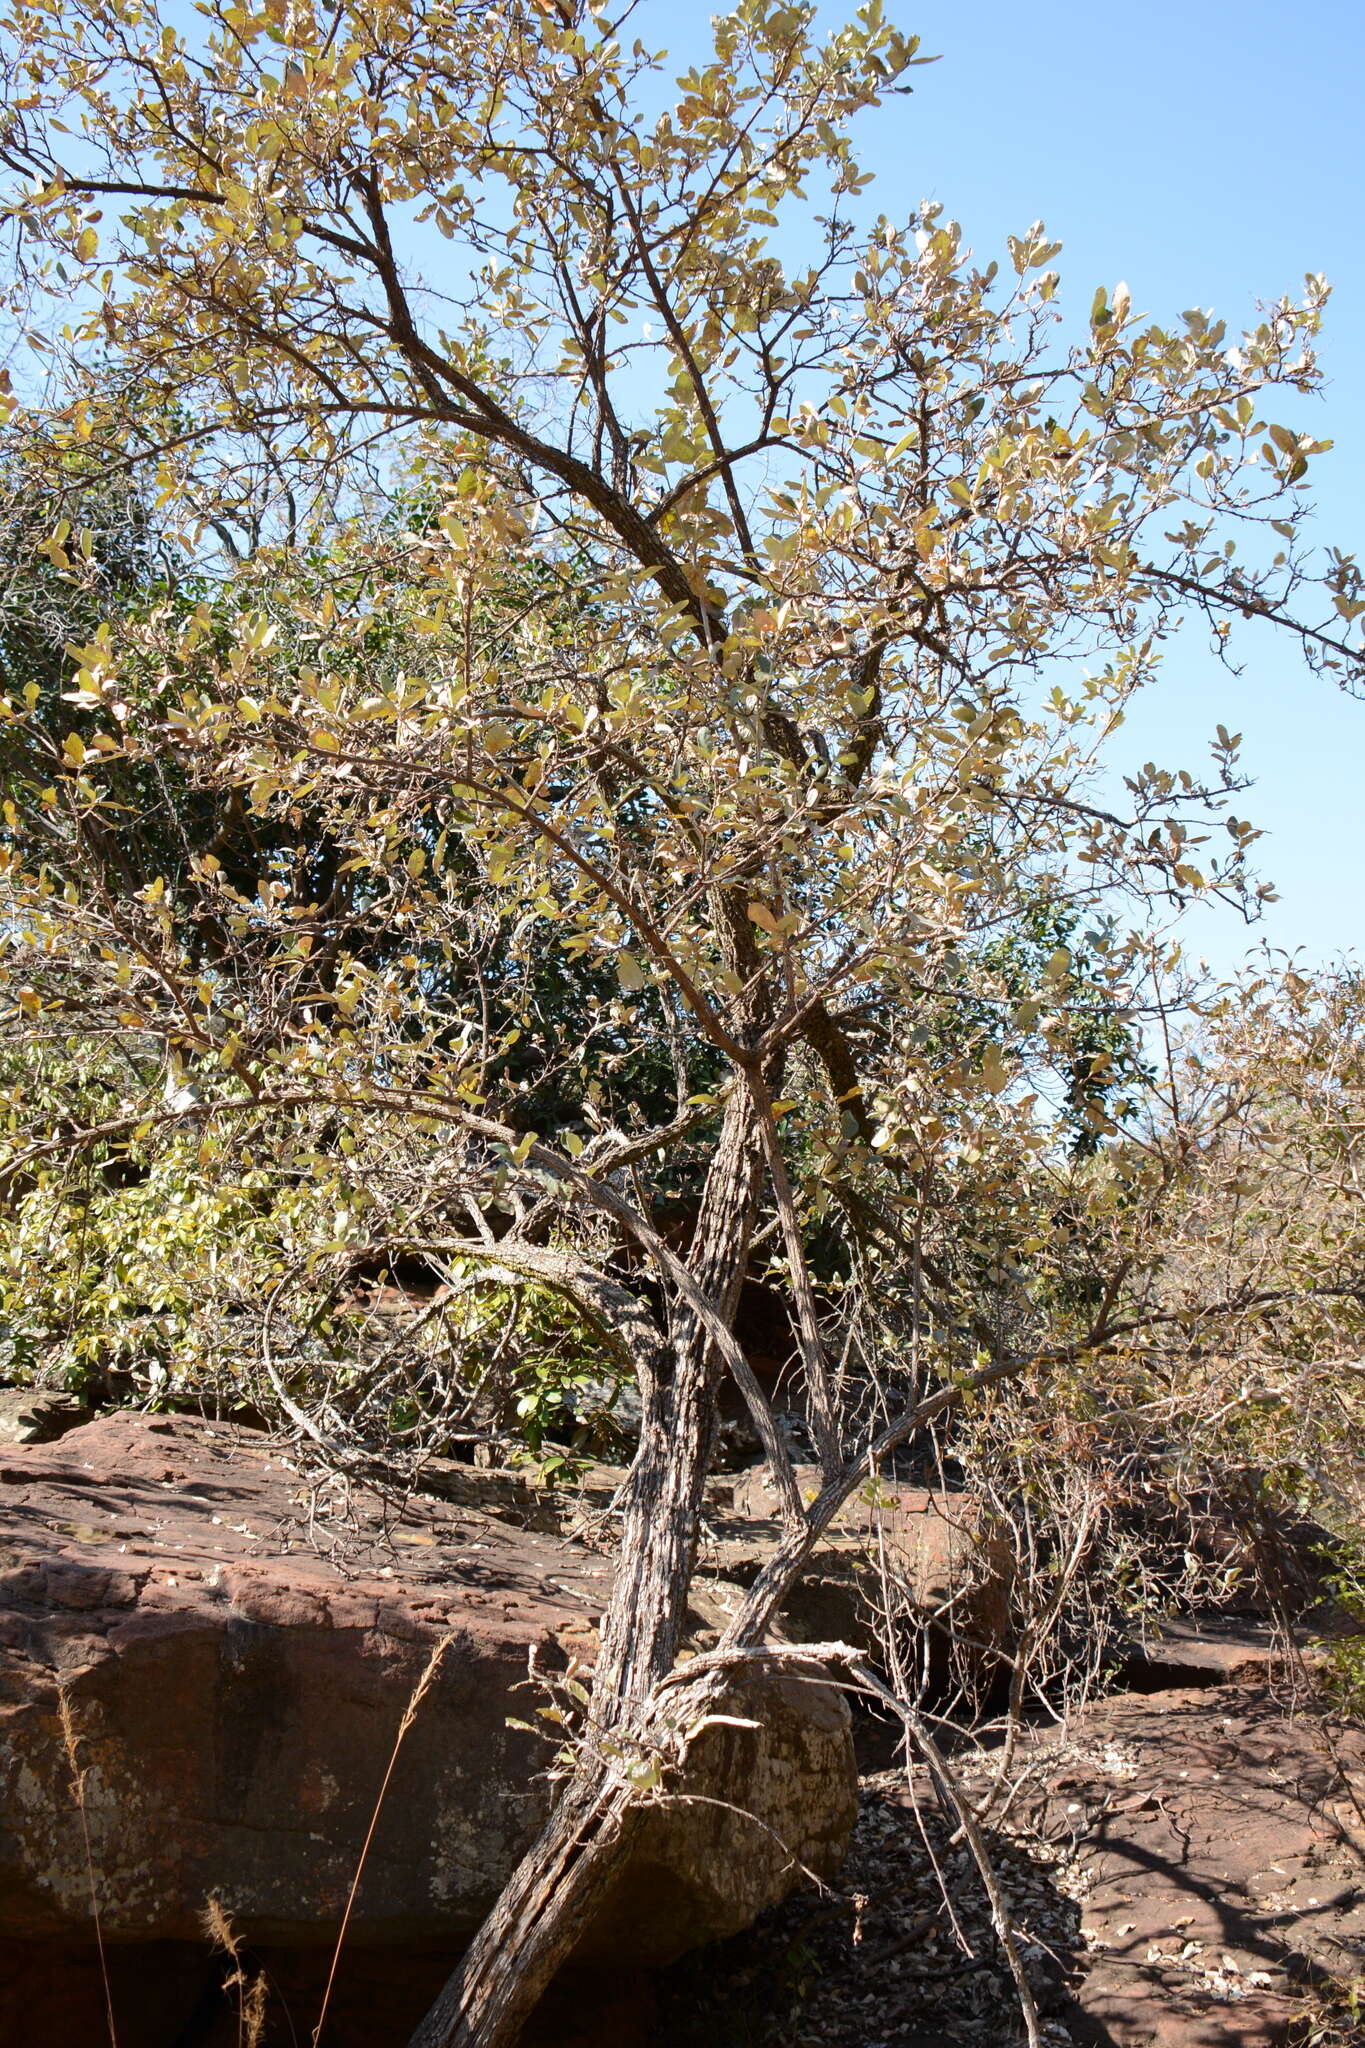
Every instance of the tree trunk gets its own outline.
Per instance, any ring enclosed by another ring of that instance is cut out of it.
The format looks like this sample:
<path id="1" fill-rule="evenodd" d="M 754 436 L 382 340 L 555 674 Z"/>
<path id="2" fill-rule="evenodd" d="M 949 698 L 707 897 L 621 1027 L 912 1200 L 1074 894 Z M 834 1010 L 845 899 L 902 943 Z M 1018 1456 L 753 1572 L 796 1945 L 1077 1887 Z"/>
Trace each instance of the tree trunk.
<path id="1" fill-rule="evenodd" d="M 703 1488 L 712 1446 L 720 1365 L 698 1317 L 684 1303 L 674 1303 L 671 1382 L 647 1385 L 641 1440 L 627 1495 L 619 1564 L 604 1624 L 592 1698 L 592 1722 L 647 1739 L 652 1689 L 676 1662 L 693 1569 Z M 611 1880 L 624 1864 L 642 1808 L 623 1767 L 586 1749 L 550 1820 L 510 1878 L 471 1947 L 409 2043 L 411 2048 L 509 2048 L 554 1973 L 573 1950 Z M 749 1091 L 741 1084 L 733 1092 L 707 1180 L 688 1261 L 689 1271 L 728 1324 L 732 1323 L 760 1194 L 761 1138 Z"/>

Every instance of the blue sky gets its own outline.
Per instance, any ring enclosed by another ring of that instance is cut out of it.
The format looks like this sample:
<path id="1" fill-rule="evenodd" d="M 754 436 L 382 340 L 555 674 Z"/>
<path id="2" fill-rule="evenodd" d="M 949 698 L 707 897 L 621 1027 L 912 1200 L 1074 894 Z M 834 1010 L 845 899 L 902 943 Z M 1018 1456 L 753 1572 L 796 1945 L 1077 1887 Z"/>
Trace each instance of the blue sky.
<path id="1" fill-rule="evenodd" d="M 912 74 L 916 91 L 866 120 L 859 145 L 879 209 L 902 215 L 924 197 L 940 199 L 982 255 L 1003 253 L 1003 236 L 1041 217 L 1065 246 L 1056 263 L 1069 304 L 1088 306 L 1094 285 L 1127 281 L 1136 307 L 1157 317 L 1197 304 L 1239 323 L 1260 299 L 1298 291 L 1305 271 L 1323 271 L 1335 286 L 1321 353 L 1331 388 L 1301 423 L 1337 444 L 1315 470 L 1322 539 L 1365 555 L 1365 10 L 1345 0 L 1250 0 L 1236 7 L 1209 0 L 1151 0 L 1135 9 L 1066 0 L 911 1 L 888 12 L 942 61 Z M 1263 938 L 1323 963 L 1353 949 L 1365 960 L 1365 706 L 1310 675 L 1268 639 L 1245 642 L 1246 674 L 1235 678 L 1210 659 L 1193 629 L 1156 690 L 1134 710 L 1119 745 L 1130 760 L 1201 766 L 1216 722 L 1244 734 L 1243 762 L 1256 784 L 1237 809 L 1267 831 L 1257 850 L 1281 897 L 1252 934 L 1232 914 L 1203 905 L 1186 922 L 1187 945 L 1224 971 Z M 831 26 L 853 11 L 837 3 L 820 9 Z"/>
<path id="2" fill-rule="evenodd" d="M 1003 255 L 1005 237 L 1041 217 L 1064 246 L 1057 262 L 1067 305 L 1087 309 L 1096 285 L 1127 281 L 1135 308 L 1160 319 L 1197 304 L 1240 324 L 1262 299 L 1300 291 L 1305 271 L 1324 272 L 1335 286 L 1321 352 L 1330 387 L 1319 405 L 1283 404 L 1286 421 L 1335 440 L 1334 453 L 1313 464 L 1321 537 L 1365 557 L 1365 5 L 1356 0 L 1254 0 L 1152 0 L 1128 10 L 1087 0 L 887 0 L 899 24 L 941 61 L 910 74 L 916 87 L 859 124 L 858 153 L 876 176 L 868 206 L 904 217 L 925 197 L 940 200 L 982 256 Z M 1236 678 L 1213 661 L 1193 627 L 1118 739 L 1118 762 L 1203 768 L 1217 723 L 1244 734 L 1243 763 L 1255 785 L 1235 807 L 1267 832 L 1256 852 L 1281 897 L 1253 932 L 1219 906 L 1199 906 L 1185 924 L 1188 947 L 1227 971 L 1259 940 L 1302 950 L 1310 964 L 1365 951 L 1365 866 L 1359 851 L 1365 814 L 1365 706 L 1311 675 L 1269 636 L 1244 638 L 1245 674 Z M 645 0 L 634 25 L 653 48 L 668 42 L 673 73 L 709 53 L 707 5 Z M 832 28 L 853 12 L 858 0 L 821 0 L 820 18 Z"/>
<path id="3" fill-rule="evenodd" d="M 1004 256 L 1004 237 L 1041 217 L 1064 248 L 1056 260 L 1067 305 L 1086 309 L 1097 284 L 1128 283 L 1136 309 L 1160 319 L 1196 304 L 1240 325 L 1260 300 L 1299 293 L 1306 271 L 1325 273 L 1335 289 L 1319 354 L 1330 385 L 1319 403 L 1281 402 L 1285 419 L 1336 444 L 1314 467 L 1319 538 L 1365 557 L 1365 6 L 1346 0 L 1246 0 L 1149 0 L 1139 9 L 1077 0 L 909 0 L 886 11 L 941 61 L 912 73 L 914 97 L 897 97 L 858 127 L 859 160 L 877 175 L 869 206 L 903 216 L 925 198 L 939 199 L 982 257 Z M 1167 658 L 1162 682 L 1135 706 L 1117 742 L 1117 763 L 1203 768 L 1217 723 L 1243 734 L 1242 764 L 1255 785 L 1235 806 L 1267 834 L 1258 844 L 1259 871 L 1280 893 L 1254 929 L 1221 905 L 1198 905 L 1182 926 L 1186 947 L 1224 973 L 1265 942 L 1319 965 L 1353 952 L 1365 962 L 1365 706 L 1311 675 L 1270 634 L 1243 637 L 1241 677 L 1215 663 L 1193 626 Z M 706 55 L 708 8 L 688 12 L 648 2 L 639 19 L 651 47 L 668 42 L 671 72 Z M 857 0 L 823 0 L 818 16 L 831 29 L 853 14 Z"/>

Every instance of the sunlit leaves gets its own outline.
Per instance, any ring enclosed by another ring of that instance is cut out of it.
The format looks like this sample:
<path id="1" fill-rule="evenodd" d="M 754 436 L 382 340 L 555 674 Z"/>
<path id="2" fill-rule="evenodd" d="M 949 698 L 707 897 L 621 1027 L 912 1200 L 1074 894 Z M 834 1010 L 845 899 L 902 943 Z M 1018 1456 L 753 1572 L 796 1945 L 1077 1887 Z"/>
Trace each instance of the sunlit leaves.
<path id="1" fill-rule="evenodd" d="M 852 123 L 925 60 L 874 3 L 828 34 L 809 7 L 745 0 L 714 25 L 714 54 L 671 84 L 644 8 L 633 49 L 589 6 L 232 7 L 171 21 L 120 0 L 10 1 L 9 27 L 28 98 L 15 140 L 26 248 L 95 278 L 67 342 L 15 305 L 71 386 L 22 423 L 42 461 L 138 472 L 176 573 L 198 558 L 193 600 L 132 605 L 71 644 L 61 723 L 16 688 L 6 718 L 34 749 L 24 797 L 5 822 L 14 1017 L 72 1018 L 136 1071 L 136 1129 L 204 1109 L 204 1145 L 263 1109 L 329 1196 L 290 1242 L 315 1266 L 372 1223 L 330 1163 L 372 1178 L 403 1222 L 542 1201 L 540 1145 L 583 1161 L 628 1134 L 645 1201 L 682 1196 L 678 1154 L 654 1138 L 689 1106 L 707 1113 L 759 1061 L 776 1074 L 803 1215 L 875 1257 L 839 1203 L 848 1187 L 938 1235 L 952 1301 L 929 1318 L 951 1350 L 968 1304 L 1008 1298 L 1015 1331 L 1078 1312 L 1071 1268 L 1113 1237 L 1144 1185 L 1142 1032 L 1163 967 L 1148 927 L 1197 893 L 1255 899 L 1235 735 L 1222 726 L 1206 771 L 1148 763 L 1101 798 L 1103 750 L 1185 614 L 1218 640 L 1258 616 L 1343 680 L 1359 674 L 1361 573 L 1339 554 L 1314 583 L 1301 544 L 1308 466 L 1328 446 L 1296 428 L 1326 287 L 1266 307 L 1245 333 L 1197 308 L 1157 325 L 1115 283 L 1068 307 L 1041 222 L 980 259 L 937 201 L 898 221 L 862 203 Z M 180 850 L 161 875 L 118 879 L 123 767 L 164 780 Z M 76 518 L 48 526 L 38 569 L 83 589 L 92 572 Z M 167 1111 L 160 1060 L 204 1099 Z M 483 1152 L 466 1129 L 475 1111 L 514 1135 Z M 107 402 L 88 371 L 97 351 L 125 395 Z"/>

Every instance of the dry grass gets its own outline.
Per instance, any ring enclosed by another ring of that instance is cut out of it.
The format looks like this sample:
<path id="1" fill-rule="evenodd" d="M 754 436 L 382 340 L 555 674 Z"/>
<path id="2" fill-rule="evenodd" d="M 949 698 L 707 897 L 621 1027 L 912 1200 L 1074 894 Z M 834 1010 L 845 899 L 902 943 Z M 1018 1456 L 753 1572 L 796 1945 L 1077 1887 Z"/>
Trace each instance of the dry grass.
<path id="1" fill-rule="evenodd" d="M 236 1991 L 238 2006 L 238 2048 L 259 2048 L 264 2034 L 267 1999 L 267 1981 L 263 1972 L 249 1978 L 243 1966 L 239 1944 L 226 1913 L 216 1894 L 209 1897 L 202 1916 L 205 1933 L 213 1944 L 227 1954 L 233 1965 L 232 1973 L 224 1980 L 224 1989 Z"/>
<path id="2" fill-rule="evenodd" d="M 347 1932 L 368 1856 L 402 1745 L 415 1719 L 423 1699 L 434 1681 L 452 1637 L 446 1634 L 434 1644 L 428 1661 L 413 1690 L 402 1716 L 361 1849 L 340 1926 L 317 2022 L 312 2035 L 312 2048 L 317 2048 L 321 2038 Z"/>
<path id="3" fill-rule="evenodd" d="M 92 1915 L 104 1994 L 107 2026 L 110 2048 L 118 2048 L 113 2002 L 99 1907 L 98 1890 L 89 1827 L 86 1794 L 88 1767 L 81 1762 L 80 1742 L 71 1701 L 65 1686 L 58 1686 L 59 1715 L 65 1753 L 71 1771 L 74 1797 L 80 1822 Z"/>

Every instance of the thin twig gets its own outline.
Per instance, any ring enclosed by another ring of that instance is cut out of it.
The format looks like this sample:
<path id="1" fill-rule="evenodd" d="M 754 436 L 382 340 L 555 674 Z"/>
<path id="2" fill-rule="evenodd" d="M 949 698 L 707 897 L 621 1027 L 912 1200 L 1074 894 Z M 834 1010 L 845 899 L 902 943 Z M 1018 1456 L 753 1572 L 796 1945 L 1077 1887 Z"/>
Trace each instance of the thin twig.
<path id="1" fill-rule="evenodd" d="M 453 1636 L 448 1634 L 439 1639 L 434 1646 L 427 1664 L 412 1693 L 400 1722 L 386 1770 L 378 1793 L 359 1857 L 339 1929 L 319 2015 L 312 2037 L 312 2048 L 318 2048 L 324 2025 L 343 1947 L 366 1862 L 402 1744 L 414 1721 L 422 1700 L 434 1679 Z"/>
<path id="2" fill-rule="evenodd" d="M 110 2048 L 118 2048 L 113 2002 L 98 1900 L 98 1895 L 86 1805 L 85 1788 L 88 1769 L 80 1764 L 78 1738 L 69 1696 L 64 1686 L 58 1686 L 59 1711 L 65 1751 L 71 1771 L 83 1842 L 91 1907 L 105 2001 L 106 2017 Z"/>
<path id="3" fill-rule="evenodd" d="M 927 1762 L 937 1790 L 950 1806 L 975 1861 L 991 1908 L 993 1924 L 1014 1981 L 1029 2048 L 1044 2048 L 1037 2006 L 1014 1937 L 1012 1920 L 969 1800 L 960 1788 L 952 1771 L 919 1715 L 891 1692 L 861 1661 L 851 1667 L 855 1676 L 901 1719 Z"/>

